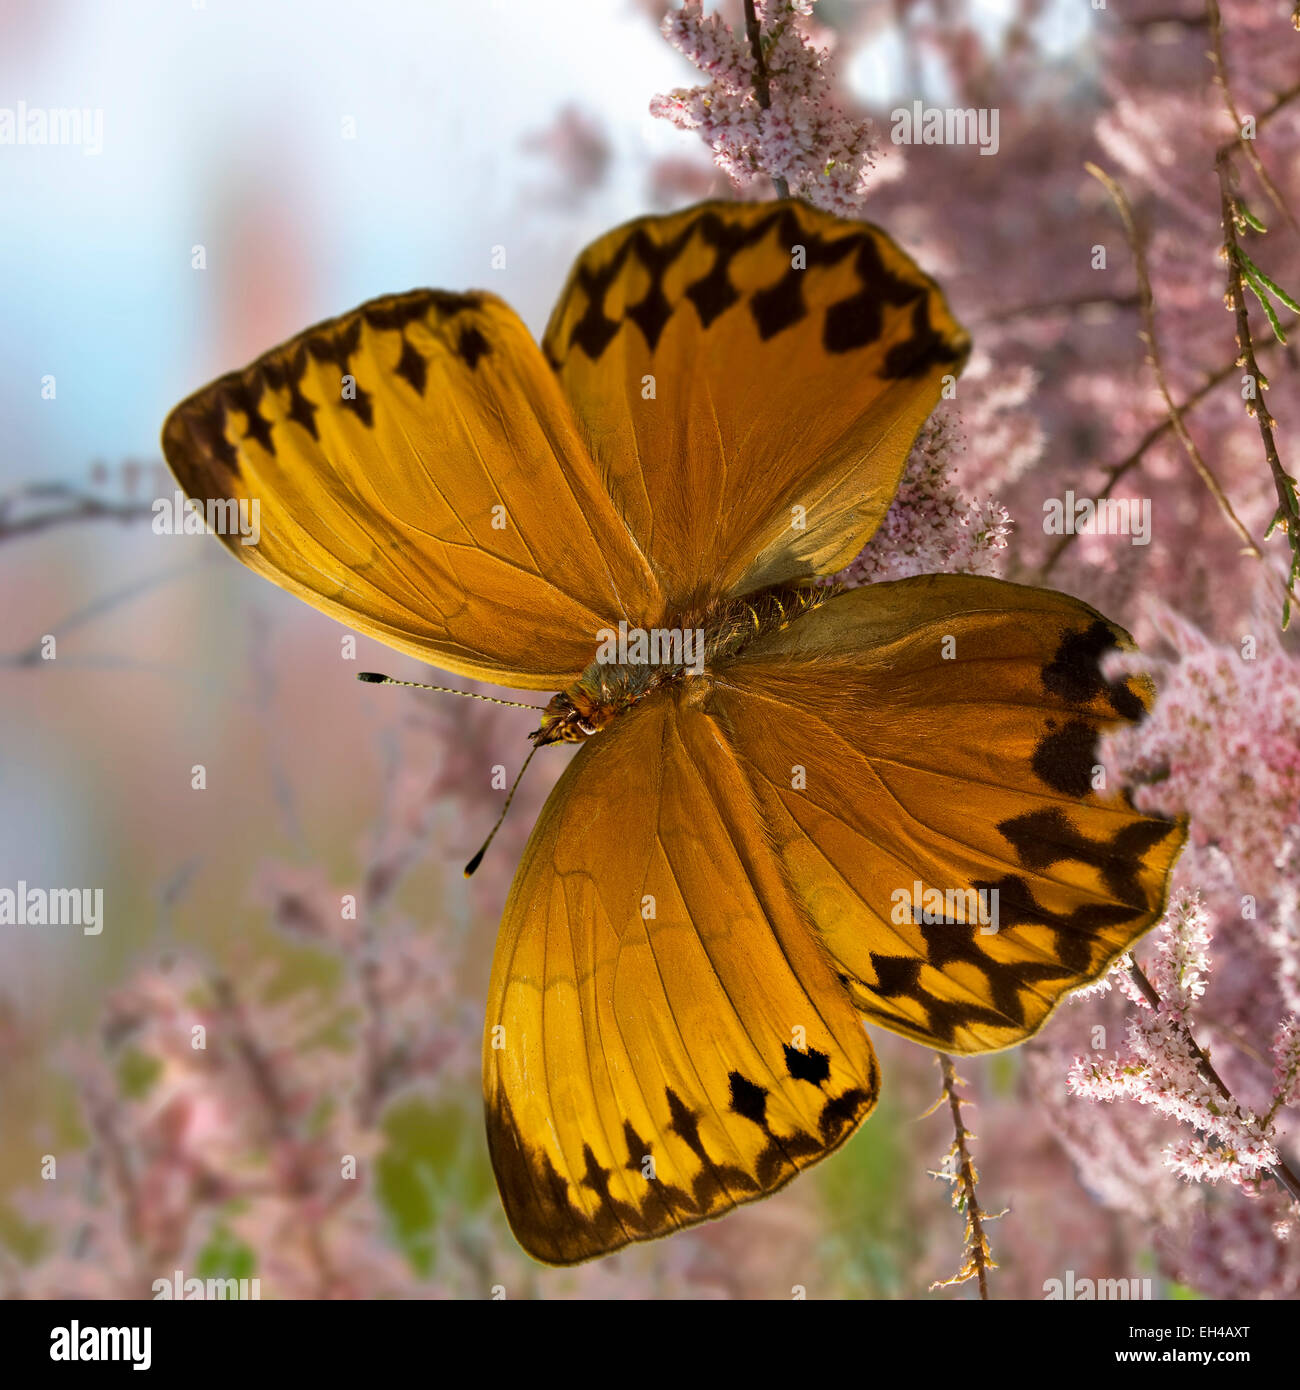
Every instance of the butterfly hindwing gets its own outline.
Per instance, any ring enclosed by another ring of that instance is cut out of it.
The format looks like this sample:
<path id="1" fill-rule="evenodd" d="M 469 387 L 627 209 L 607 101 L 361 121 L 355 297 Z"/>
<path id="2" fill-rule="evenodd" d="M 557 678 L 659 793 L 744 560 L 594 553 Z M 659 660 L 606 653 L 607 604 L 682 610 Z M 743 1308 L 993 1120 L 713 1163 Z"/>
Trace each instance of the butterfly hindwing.
<path id="1" fill-rule="evenodd" d="M 597 629 L 621 618 L 645 622 L 660 606 L 656 582 L 604 491 L 559 386 L 527 330 L 508 306 L 491 294 L 421 290 L 379 299 L 308 331 L 188 398 L 171 413 L 163 430 L 163 453 L 191 499 L 258 504 L 257 543 L 245 544 L 237 532 L 221 535 L 229 550 L 250 567 L 348 625 L 453 672 L 532 689 L 561 688 L 589 663 Z"/>
<path id="2" fill-rule="evenodd" d="M 752 590 L 841 568 L 857 554 L 891 503 L 914 436 L 939 398 L 943 377 L 959 372 L 969 344 L 934 283 L 879 229 L 790 201 L 758 204 L 710 202 L 667 216 L 641 218 L 611 232 L 583 251 L 552 315 L 543 344 L 578 412 L 588 443 L 622 512 L 679 611 L 720 593 Z"/>
<path id="3" fill-rule="evenodd" d="M 484 1078 L 490 1151 L 506 1211 L 517 1238 L 532 1255 L 549 1263 L 568 1264 L 689 1225 L 771 1192 L 847 1138 L 875 1101 L 878 1074 L 866 1033 L 781 875 L 734 757 L 716 740 L 714 724 L 680 697 L 663 696 L 637 707 L 578 753 L 548 801 L 515 878 L 497 945 L 486 1020 Z"/>
<path id="4" fill-rule="evenodd" d="M 1095 750 L 1100 730 L 1142 717 L 1150 691 L 1139 678 L 1107 679 L 1100 659 L 1128 638 L 1083 603 L 1054 592 L 969 576 L 933 575 L 843 592 L 753 645 L 718 672 L 707 705 L 741 760 L 784 867 L 849 993 L 866 1018 L 935 1048 L 964 1054 L 1009 1046 L 1037 1030 L 1064 993 L 1095 978 L 1159 917 L 1168 876 L 1183 840 L 1183 825 L 1137 813 L 1123 794 L 1106 790 Z"/>

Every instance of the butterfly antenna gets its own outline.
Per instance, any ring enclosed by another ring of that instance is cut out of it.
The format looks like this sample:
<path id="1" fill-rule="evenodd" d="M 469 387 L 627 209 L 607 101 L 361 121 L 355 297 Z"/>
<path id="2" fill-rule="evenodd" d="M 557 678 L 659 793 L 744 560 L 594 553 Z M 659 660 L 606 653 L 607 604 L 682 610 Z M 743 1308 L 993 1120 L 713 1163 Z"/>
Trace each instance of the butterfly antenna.
<path id="1" fill-rule="evenodd" d="M 406 687 L 458 695 L 468 698 L 473 698 L 505 706 L 544 711 L 545 707 L 507 700 L 452 688 L 397 679 L 375 672 L 359 672 L 356 679 L 364 682 Z"/>
<path id="2" fill-rule="evenodd" d="M 530 750 L 509 792 L 502 810 L 498 818 L 480 849 L 466 865 L 464 871 L 464 877 L 468 878 L 474 874 L 479 867 L 489 846 L 504 820 L 524 773 L 540 745 L 535 744 Z"/>

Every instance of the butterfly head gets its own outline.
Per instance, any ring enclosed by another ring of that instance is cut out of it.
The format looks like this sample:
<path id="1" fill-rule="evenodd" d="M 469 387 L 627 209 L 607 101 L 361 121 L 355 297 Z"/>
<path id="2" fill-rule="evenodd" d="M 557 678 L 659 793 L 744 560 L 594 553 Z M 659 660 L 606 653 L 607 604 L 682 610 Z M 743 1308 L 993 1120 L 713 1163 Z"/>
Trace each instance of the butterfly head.
<path id="1" fill-rule="evenodd" d="M 581 742 L 608 727 L 620 712 L 635 701 L 624 692 L 593 692 L 583 686 L 585 681 L 581 679 L 565 691 L 554 696 L 545 708 L 540 727 L 530 735 L 537 746 L 563 742 Z"/>
<path id="2" fill-rule="evenodd" d="M 680 678 L 682 674 L 680 663 L 656 665 L 605 660 L 599 654 L 574 683 L 552 698 L 546 707 L 540 727 L 531 736 L 538 746 L 560 742 L 580 742 L 605 729 L 621 714 L 660 686 Z"/>
<path id="3" fill-rule="evenodd" d="M 604 728 L 613 717 L 612 712 L 602 718 L 595 710 L 582 711 L 574 703 L 568 692 L 561 692 L 553 697 L 545 708 L 540 727 L 530 735 L 537 747 L 560 742 L 579 742 Z"/>

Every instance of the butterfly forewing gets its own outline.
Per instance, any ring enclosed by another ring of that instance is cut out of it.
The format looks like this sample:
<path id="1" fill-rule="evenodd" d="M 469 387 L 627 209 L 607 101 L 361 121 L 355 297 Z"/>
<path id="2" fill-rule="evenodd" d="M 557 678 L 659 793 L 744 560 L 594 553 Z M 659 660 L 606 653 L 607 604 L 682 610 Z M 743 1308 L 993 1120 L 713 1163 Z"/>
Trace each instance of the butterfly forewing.
<path id="1" fill-rule="evenodd" d="M 764 204 L 707 203 L 673 215 L 638 219 L 606 235 L 582 253 L 552 316 L 543 344 L 579 414 L 587 440 L 617 502 L 677 610 L 726 592 L 742 593 L 808 575 L 832 573 L 853 558 L 880 522 L 893 497 L 914 436 L 965 358 L 969 342 L 932 281 L 880 230 L 790 201 Z"/>
<path id="2" fill-rule="evenodd" d="M 348 625 L 453 672 L 533 689 L 561 688 L 590 662 L 598 628 L 620 620 L 651 621 L 661 605 L 656 582 L 602 487 L 559 386 L 530 335 L 510 308 L 492 295 L 424 290 L 383 298 L 308 331 L 192 396 L 173 411 L 163 429 L 163 452 L 192 499 L 257 501 L 260 533 L 253 545 L 230 533 L 221 538 L 239 560 Z"/>
<path id="3" fill-rule="evenodd" d="M 1008 1046 L 1035 1032 L 1065 992 L 1095 978 L 1160 916 L 1169 873 L 1184 838 L 1181 824 L 1140 814 L 1120 792 L 1106 789 L 1095 749 L 1100 730 L 1141 717 L 1150 691 L 1136 678 L 1108 680 L 1100 660 L 1128 638 L 1085 605 L 1058 593 L 968 576 L 936 575 L 849 590 L 752 646 L 719 672 L 707 704 L 741 761 L 786 873 L 835 962 L 842 983 L 865 1017 L 944 1051 L 975 1052 Z"/>

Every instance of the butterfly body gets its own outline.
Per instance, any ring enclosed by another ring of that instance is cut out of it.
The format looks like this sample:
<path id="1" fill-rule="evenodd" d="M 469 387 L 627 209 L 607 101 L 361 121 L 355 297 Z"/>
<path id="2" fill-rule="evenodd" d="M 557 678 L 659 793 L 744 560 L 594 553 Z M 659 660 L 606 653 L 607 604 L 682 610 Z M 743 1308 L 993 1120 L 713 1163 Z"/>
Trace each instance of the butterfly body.
<path id="1" fill-rule="evenodd" d="M 609 727 L 615 719 L 654 691 L 680 678 L 681 669 L 642 664 L 593 661 L 574 684 L 554 696 L 545 709 L 540 727 L 530 736 L 538 746 L 561 742 L 580 742 Z"/>
<path id="2" fill-rule="evenodd" d="M 788 200 L 771 205 L 714 202 L 617 227 L 582 253 L 539 344 L 495 295 L 417 291 L 377 300 L 294 339 L 183 401 L 164 424 L 163 451 L 191 498 L 261 502 L 261 538 L 221 537 L 236 558 L 358 631 L 462 676 L 554 695 L 533 741 L 580 744 L 531 833 L 500 924 L 486 1009 L 482 1072 L 489 1148 L 511 1229 L 537 1259 L 570 1264 L 685 1227 L 771 1192 L 844 1142 L 874 1105 L 880 1079 L 864 1020 L 954 1054 L 1009 1048 L 1039 1030 L 1067 993 L 1096 978 L 1159 918 L 1184 827 L 1137 812 L 1095 765 L 1100 734 L 1143 715 L 1152 689 L 1138 677 L 1108 680 L 1103 660 L 1127 635 L 1073 597 L 975 576 L 939 574 L 839 591 L 825 581 L 848 565 L 886 516 L 918 429 L 960 371 L 970 344 L 934 282 L 880 229 Z M 996 928 L 915 914 L 917 900 L 969 892 L 1000 905 Z"/>
<path id="3" fill-rule="evenodd" d="M 616 636 L 611 630 L 601 645 L 609 650 L 609 657 L 599 654 L 572 685 L 556 695 L 547 706 L 540 727 L 529 736 L 539 746 L 560 742 L 579 742 L 609 727 L 616 718 L 653 693 L 704 680 L 693 693 L 695 703 L 702 701 L 712 666 L 736 656 L 757 639 L 784 628 L 837 593 L 832 585 L 787 585 L 740 598 L 716 600 L 697 611 L 685 613 L 664 627 L 629 634 L 625 621 Z M 630 659 L 614 660 L 616 653 L 640 652 Z"/>

